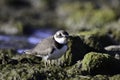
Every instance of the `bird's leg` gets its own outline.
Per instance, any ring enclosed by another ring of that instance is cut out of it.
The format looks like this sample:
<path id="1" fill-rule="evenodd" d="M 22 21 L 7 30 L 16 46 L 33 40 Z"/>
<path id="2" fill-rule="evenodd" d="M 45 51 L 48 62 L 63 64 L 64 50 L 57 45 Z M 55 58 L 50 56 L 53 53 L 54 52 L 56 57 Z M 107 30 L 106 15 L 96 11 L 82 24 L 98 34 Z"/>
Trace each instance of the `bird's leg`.
<path id="1" fill-rule="evenodd" d="M 42 59 L 43 66 L 46 67 L 47 63 L 46 65 L 46 60 Z"/>
<path id="2" fill-rule="evenodd" d="M 61 64 L 61 60 L 59 59 L 57 59 L 57 65 L 59 66 Z"/>
<path id="3" fill-rule="evenodd" d="M 50 61 L 44 58 L 42 60 L 44 67 L 47 67 L 47 62 Z"/>
<path id="4" fill-rule="evenodd" d="M 54 60 L 49 60 L 50 62 L 49 61 L 49 66 L 54 65 Z"/>
<path id="5" fill-rule="evenodd" d="M 48 60 L 47 65 L 50 66 L 51 64 L 51 60 Z"/>

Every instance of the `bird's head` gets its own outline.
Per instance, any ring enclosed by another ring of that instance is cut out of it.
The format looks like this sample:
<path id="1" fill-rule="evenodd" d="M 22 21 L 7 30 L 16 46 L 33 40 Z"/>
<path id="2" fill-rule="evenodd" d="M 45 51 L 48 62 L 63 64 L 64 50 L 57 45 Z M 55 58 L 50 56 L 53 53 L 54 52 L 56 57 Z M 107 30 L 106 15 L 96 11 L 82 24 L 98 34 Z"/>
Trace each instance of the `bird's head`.
<path id="1" fill-rule="evenodd" d="M 68 32 L 67 32 L 64 30 L 61 30 L 57 31 L 54 35 L 54 37 L 55 41 L 59 43 L 60 44 L 66 44 L 68 42 L 69 36 Z"/>

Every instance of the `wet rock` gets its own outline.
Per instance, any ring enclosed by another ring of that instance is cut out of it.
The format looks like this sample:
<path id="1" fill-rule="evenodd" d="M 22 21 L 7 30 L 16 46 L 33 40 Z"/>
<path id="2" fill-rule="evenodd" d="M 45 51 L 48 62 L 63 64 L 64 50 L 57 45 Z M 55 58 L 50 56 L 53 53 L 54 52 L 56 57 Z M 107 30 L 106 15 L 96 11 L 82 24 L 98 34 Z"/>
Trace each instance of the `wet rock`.
<path id="1" fill-rule="evenodd" d="M 120 45 L 113 45 L 105 47 L 105 50 L 110 51 L 114 51 L 118 52 L 116 51 L 120 52 Z"/>
<path id="2" fill-rule="evenodd" d="M 99 53 L 93 52 L 89 52 L 91 53 L 86 54 L 83 60 L 82 61 L 82 68 L 83 74 L 93 74 L 91 75 L 98 74 L 113 74 L 120 73 L 120 68 L 119 70 L 120 65 L 120 61 L 116 59 L 115 58 L 110 56 L 111 55 Z"/>
<path id="3" fill-rule="evenodd" d="M 109 54 L 114 56 L 116 59 L 120 60 L 120 45 L 111 45 L 104 48 L 106 49 L 104 50 L 108 51 Z"/>

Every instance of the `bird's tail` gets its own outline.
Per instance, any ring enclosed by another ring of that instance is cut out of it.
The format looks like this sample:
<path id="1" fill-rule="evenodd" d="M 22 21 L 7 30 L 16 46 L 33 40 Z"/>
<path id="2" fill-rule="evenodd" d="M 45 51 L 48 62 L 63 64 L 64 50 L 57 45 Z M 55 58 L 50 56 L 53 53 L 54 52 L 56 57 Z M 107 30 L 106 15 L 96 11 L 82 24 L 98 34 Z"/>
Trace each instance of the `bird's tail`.
<path id="1" fill-rule="evenodd" d="M 22 53 L 25 54 L 32 54 L 32 51 L 30 50 L 26 50 Z"/>

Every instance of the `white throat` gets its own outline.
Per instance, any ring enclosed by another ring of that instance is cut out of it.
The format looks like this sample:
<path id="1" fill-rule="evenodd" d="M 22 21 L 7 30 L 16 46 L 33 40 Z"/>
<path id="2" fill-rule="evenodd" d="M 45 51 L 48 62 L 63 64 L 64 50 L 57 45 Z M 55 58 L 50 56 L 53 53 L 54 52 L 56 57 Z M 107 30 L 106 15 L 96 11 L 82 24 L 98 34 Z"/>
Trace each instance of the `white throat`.
<path id="1" fill-rule="evenodd" d="M 67 39 L 65 38 L 57 38 L 55 35 L 54 37 L 55 41 L 59 43 L 60 44 L 66 44 L 67 43 Z"/>

